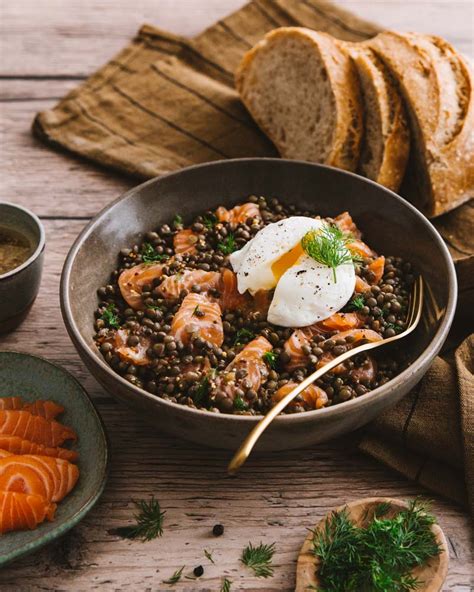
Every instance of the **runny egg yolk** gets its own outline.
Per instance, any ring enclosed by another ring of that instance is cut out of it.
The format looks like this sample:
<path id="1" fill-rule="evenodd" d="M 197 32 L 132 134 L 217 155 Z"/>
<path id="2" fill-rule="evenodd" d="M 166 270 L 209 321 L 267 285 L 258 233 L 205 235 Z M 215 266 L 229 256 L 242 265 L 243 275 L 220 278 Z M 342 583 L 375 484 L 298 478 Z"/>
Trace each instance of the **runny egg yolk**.
<path id="1" fill-rule="evenodd" d="M 299 243 L 289 251 L 285 253 L 278 259 L 272 264 L 271 269 L 277 283 L 282 275 L 291 267 L 295 264 L 304 252 L 300 241 Z"/>

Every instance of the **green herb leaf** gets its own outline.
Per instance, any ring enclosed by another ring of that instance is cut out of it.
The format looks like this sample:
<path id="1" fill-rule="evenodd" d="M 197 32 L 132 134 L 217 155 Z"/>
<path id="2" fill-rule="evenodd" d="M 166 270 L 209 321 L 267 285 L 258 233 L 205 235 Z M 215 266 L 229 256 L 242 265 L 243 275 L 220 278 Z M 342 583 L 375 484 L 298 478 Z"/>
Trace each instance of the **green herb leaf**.
<path id="1" fill-rule="evenodd" d="M 224 241 L 217 244 L 217 249 L 219 249 L 223 254 L 228 255 L 232 253 L 238 249 L 238 248 L 236 244 L 234 235 L 230 232 L 227 237 L 224 240 Z"/>
<path id="2" fill-rule="evenodd" d="M 322 530 L 314 532 L 313 543 L 313 551 L 320 560 L 319 576 L 322 585 L 321 590 L 325 592 L 357 592 L 361 590 L 370 590 L 374 592 L 405 592 L 416 589 L 421 583 L 410 573 L 413 568 L 424 563 L 430 558 L 439 554 L 441 550 L 431 529 L 436 520 L 427 512 L 427 507 L 418 500 L 413 500 L 407 509 L 401 511 L 391 518 L 386 517 L 390 509 L 390 504 L 381 504 L 376 508 L 372 521 L 363 528 L 356 527 L 350 520 L 346 509 L 332 513 L 326 521 Z"/>
<path id="3" fill-rule="evenodd" d="M 183 226 L 183 219 L 181 215 L 177 214 L 176 214 L 173 219 L 173 225 L 175 228 L 179 228 Z"/>
<path id="4" fill-rule="evenodd" d="M 198 316 L 198 312 L 200 312 L 199 304 L 197 305 L 196 306 L 193 311 L 192 316 Z"/>
<path id="5" fill-rule="evenodd" d="M 169 259 L 169 255 L 157 253 L 154 247 L 149 243 L 145 242 L 142 246 L 141 251 L 142 259 L 143 263 L 148 263 L 148 264 L 156 262 L 160 262 Z"/>
<path id="6" fill-rule="evenodd" d="M 204 552 L 204 554 L 209 561 L 213 564 L 215 564 L 215 563 L 212 556 L 211 552 L 210 552 L 205 549 Z"/>
<path id="7" fill-rule="evenodd" d="M 228 578 L 224 578 L 220 591 L 221 592 L 230 592 L 232 583 Z"/>
<path id="8" fill-rule="evenodd" d="M 398 334 L 402 332 L 403 332 L 403 328 L 400 326 L 396 324 L 392 323 L 387 323 L 385 326 L 385 328 L 390 328 L 392 329 Z"/>
<path id="9" fill-rule="evenodd" d="M 117 310 L 114 304 L 110 303 L 99 318 L 104 321 L 107 327 L 116 329 L 119 328 L 120 324 L 119 318 L 117 314 Z"/>
<path id="10" fill-rule="evenodd" d="M 181 580 L 182 574 L 183 571 L 185 566 L 182 566 L 181 568 L 176 571 L 175 572 L 169 579 L 163 581 L 163 583 L 173 585 L 177 583 Z"/>
<path id="11" fill-rule="evenodd" d="M 273 576 L 273 568 L 271 565 L 272 560 L 275 550 L 275 543 L 268 545 L 262 543 L 255 547 L 250 543 L 249 543 L 242 552 L 241 561 L 243 564 L 252 569 L 256 577 L 260 577 L 267 578 Z"/>
<path id="12" fill-rule="evenodd" d="M 242 328 L 237 331 L 234 341 L 234 346 L 246 344 L 255 338 L 255 334 L 251 331 L 245 328 Z"/>
<path id="13" fill-rule="evenodd" d="M 217 221 L 217 217 L 213 214 L 211 213 L 203 216 L 203 220 L 202 223 L 209 229 L 213 228 Z"/>
<path id="14" fill-rule="evenodd" d="M 306 254 L 318 262 L 331 268 L 333 272 L 334 283 L 336 283 L 336 268 L 344 264 L 351 263 L 359 259 L 347 248 L 352 238 L 349 234 L 343 232 L 337 225 L 325 224 L 321 229 L 308 231 L 300 242 Z"/>
<path id="15" fill-rule="evenodd" d="M 159 502 L 152 496 L 149 501 L 144 500 L 134 501 L 135 506 L 140 511 L 134 517 L 137 523 L 132 526 L 120 527 L 115 529 L 111 532 L 127 539 L 138 539 L 144 542 L 152 540 L 163 535 L 163 521 L 165 513 L 161 511 Z"/>
<path id="16" fill-rule="evenodd" d="M 245 402 L 240 396 L 236 396 L 233 403 L 234 404 L 234 408 L 240 411 L 243 411 L 247 409 L 247 406 Z"/>
<path id="17" fill-rule="evenodd" d="M 358 295 L 351 299 L 351 300 L 346 306 L 347 311 L 352 311 L 361 310 L 365 305 L 365 300 L 363 295 Z"/>
<path id="18" fill-rule="evenodd" d="M 267 363 L 267 364 L 270 368 L 274 369 L 276 368 L 277 356 L 274 352 L 270 351 L 269 351 L 262 355 L 263 360 Z"/>

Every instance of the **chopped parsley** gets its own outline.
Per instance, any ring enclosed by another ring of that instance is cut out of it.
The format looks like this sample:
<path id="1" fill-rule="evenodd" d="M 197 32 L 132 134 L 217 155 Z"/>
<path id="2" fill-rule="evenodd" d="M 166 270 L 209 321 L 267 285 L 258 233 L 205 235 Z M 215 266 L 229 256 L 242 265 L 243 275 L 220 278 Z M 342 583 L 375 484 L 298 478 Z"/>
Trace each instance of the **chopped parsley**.
<path id="1" fill-rule="evenodd" d="M 240 411 L 244 411 L 247 407 L 246 403 L 245 402 L 240 396 L 236 396 L 234 400 L 234 408 Z"/>
<path id="2" fill-rule="evenodd" d="M 169 255 L 157 253 L 154 247 L 150 243 L 146 242 L 142 244 L 141 254 L 143 263 L 151 263 L 164 261 L 168 259 Z"/>
<path id="3" fill-rule="evenodd" d="M 263 360 L 267 363 L 267 364 L 270 368 L 275 369 L 276 367 L 277 356 L 274 352 L 270 351 L 269 351 L 262 355 Z"/>
<path id="4" fill-rule="evenodd" d="M 247 344 L 249 342 L 253 339 L 255 338 L 255 334 L 251 331 L 245 328 L 242 328 L 237 331 L 234 341 L 234 346 Z"/>
<path id="5" fill-rule="evenodd" d="M 234 235 L 230 232 L 227 237 L 221 242 L 217 244 L 217 249 L 221 251 L 223 254 L 228 255 L 232 253 L 238 249 L 236 248 L 238 248 L 236 244 Z"/>
<path id="6" fill-rule="evenodd" d="M 107 327 L 117 329 L 119 328 L 120 324 L 119 318 L 117 314 L 117 310 L 114 304 L 110 302 L 99 318 L 104 321 Z"/>

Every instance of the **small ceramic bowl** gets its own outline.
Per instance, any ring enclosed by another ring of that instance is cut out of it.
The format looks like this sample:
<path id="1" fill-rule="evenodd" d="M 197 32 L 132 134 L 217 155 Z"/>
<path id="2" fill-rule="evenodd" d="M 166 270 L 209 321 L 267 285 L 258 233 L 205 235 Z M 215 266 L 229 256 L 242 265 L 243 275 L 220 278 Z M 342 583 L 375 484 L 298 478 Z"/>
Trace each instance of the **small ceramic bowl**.
<path id="1" fill-rule="evenodd" d="M 108 466 L 108 447 L 106 433 L 100 417 L 86 392 L 73 376 L 63 369 L 41 358 L 18 352 L 0 352 L 0 397 L 19 396 L 27 402 L 33 402 L 39 399 L 50 399 L 62 405 L 66 410 L 57 418 L 60 422 L 73 428 L 78 436 L 78 441 L 71 447 L 79 453 L 78 465 L 80 472 L 79 480 L 73 489 L 58 505 L 54 520 L 42 522 L 36 529 L 29 531 L 10 532 L 0 536 L 0 566 L 36 550 L 61 536 L 79 522 L 90 511 L 101 495 L 106 482 Z"/>
<path id="2" fill-rule="evenodd" d="M 108 283 L 112 271 L 117 267 L 119 250 L 141 240 L 145 233 L 181 214 L 186 224 L 203 211 L 223 205 L 229 208 L 251 195 L 271 196 L 323 216 L 334 216 L 346 210 L 350 212 L 370 245 L 380 253 L 405 257 L 422 273 L 436 304 L 436 319 L 426 328 L 424 324 L 402 345 L 410 363 L 399 375 L 384 385 L 363 396 L 323 409 L 279 416 L 266 431 L 258 443 L 259 449 L 274 450 L 293 449 L 316 444 L 362 426 L 396 403 L 414 387 L 428 369 L 447 336 L 456 306 L 457 286 L 453 263 L 443 240 L 429 221 L 408 202 L 380 185 L 354 174 L 325 166 L 291 160 L 258 158 L 221 161 L 192 167 L 151 180 L 133 189 L 104 209 L 81 233 L 69 252 L 62 274 L 60 295 L 63 316 L 69 333 L 81 357 L 95 378 L 115 397 L 137 410 L 155 427 L 201 444 L 235 450 L 260 418 L 256 416 L 211 413 L 167 401 L 138 388 L 113 371 L 106 363 L 94 342 L 94 312 L 97 306 L 97 288 Z"/>
<path id="3" fill-rule="evenodd" d="M 45 231 L 38 217 L 28 210 L 20 206 L 7 202 L 0 202 L 0 231 L 2 228 L 14 231 L 24 236 L 29 242 L 31 246 L 31 255 L 19 266 L 5 273 L 0 275 L 0 334 L 13 330 L 25 319 L 35 300 L 39 290 L 42 272 L 45 246 Z"/>

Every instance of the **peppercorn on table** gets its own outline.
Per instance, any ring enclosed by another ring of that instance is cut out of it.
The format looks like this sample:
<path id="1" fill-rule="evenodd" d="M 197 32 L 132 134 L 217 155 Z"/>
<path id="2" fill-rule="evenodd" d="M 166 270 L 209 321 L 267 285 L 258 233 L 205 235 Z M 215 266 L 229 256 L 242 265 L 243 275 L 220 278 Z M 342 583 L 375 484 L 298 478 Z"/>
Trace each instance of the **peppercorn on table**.
<path id="1" fill-rule="evenodd" d="M 48 235 L 45 268 L 39 297 L 24 324 L 12 334 L 0 337 L 0 349 L 38 354 L 65 367 L 77 377 L 92 396 L 104 420 L 110 439 L 112 462 L 108 485 L 99 503 L 82 522 L 58 542 L 0 571 L 0 588 L 7 590 L 169 590 L 178 572 L 181 576 L 174 589 L 186 591 L 218 591 L 229 581 L 230 590 L 290 591 L 294 589 L 296 558 L 307 533 L 330 508 L 366 496 L 405 498 L 423 494 L 434 499 L 433 509 L 447 537 L 451 554 L 449 574 L 444 589 L 465 592 L 472 589 L 473 556 L 468 513 L 457 506 L 434 495 L 358 452 L 352 436 L 306 450 L 253 456 L 236 480 L 227 477 L 226 468 L 230 453 L 206 449 L 159 434 L 106 394 L 88 374 L 69 339 L 61 318 L 58 293 L 60 274 L 65 255 L 79 231 L 106 204 L 135 182 L 47 148 L 32 137 L 30 127 L 35 113 L 50 107 L 124 46 L 144 21 L 183 35 L 193 35 L 244 3 L 240 0 L 161 0 L 139 0 L 131 3 L 124 0 L 70 0 L 66 5 L 60 0 L 24 0 L 18 3 L 2 3 L 1 69 L 2 87 L 1 199 L 25 205 L 41 217 Z M 348 0 L 338 3 L 362 17 L 402 30 L 419 30 L 442 35 L 472 59 L 473 5 L 468 1 L 403 2 L 399 0 L 362 1 Z M 149 500 L 153 493 L 164 513 L 162 537 L 146 542 L 121 538 L 116 529 L 133 523 L 134 500 Z M 247 544 L 274 546 L 272 578 L 259 578 L 239 561 Z"/>

